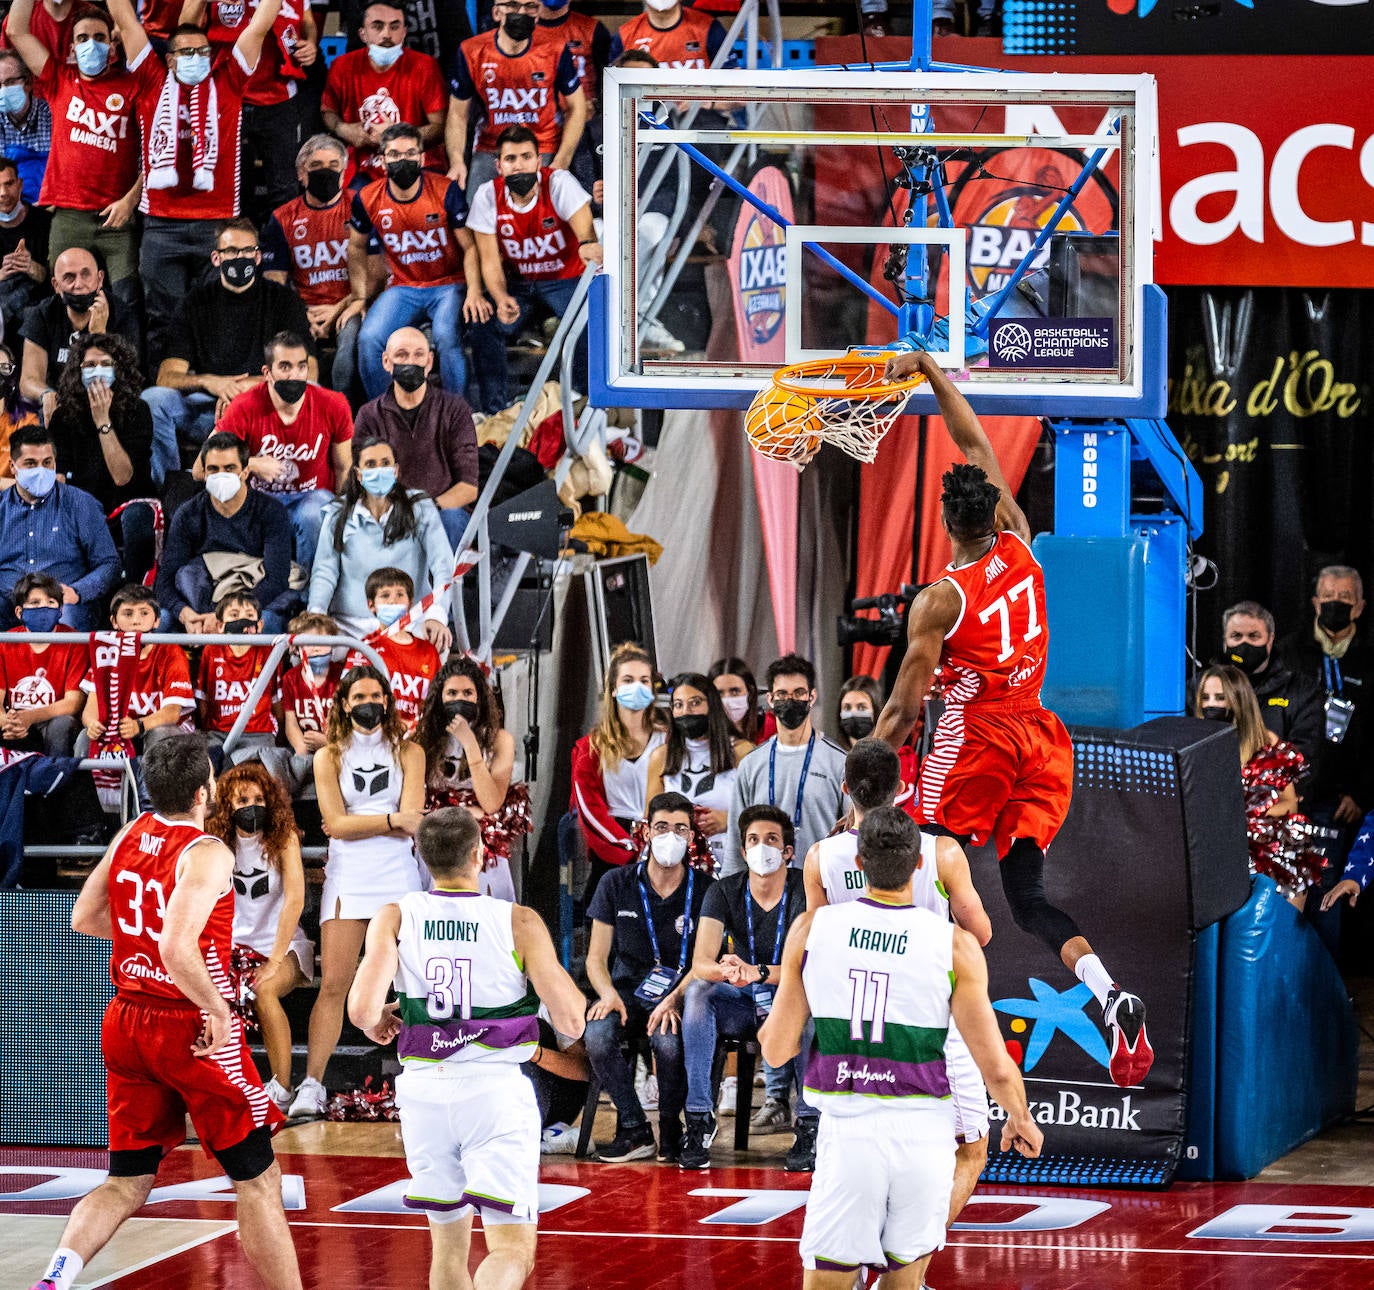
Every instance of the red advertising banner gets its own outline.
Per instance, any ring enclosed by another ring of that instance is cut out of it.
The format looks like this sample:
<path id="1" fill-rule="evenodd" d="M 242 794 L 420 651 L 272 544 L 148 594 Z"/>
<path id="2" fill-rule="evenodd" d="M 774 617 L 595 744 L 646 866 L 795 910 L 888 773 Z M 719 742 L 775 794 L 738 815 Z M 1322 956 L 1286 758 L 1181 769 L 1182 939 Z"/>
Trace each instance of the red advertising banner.
<path id="1" fill-rule="evenodd" d="M 1154 280 L 1165 285 L 1374 287 L 1374 96 L 1357 89 L 1371 79 L 1370 58 L 1256 56 L 1004 57 L 996 41 L 937 41 L 937 57 L 1022 71 L 1073 73 L 1149 73 L 1157 77 L 1160 120 L 1160 197 Z M 855 62 L 860 57 L 857 37 L 817 40 L 817 63 Z M 909 56 L 909 42 L 890 38 L 868 41 L 869 58 L 889 59 Z M 881 178 L 873 173 L 881 206 Z"/>
<path id="2" fill-rule="evenodd" d="M 740 359 L 746 362 L 766 362 L 778 367 L 783 366 L 785 355 L 784 311 L 786 306 L 784 229 L 747 204 L 742 203 L 734 234 L 728 267 L 731 284 Z M 748 185 L 751 192 L 789 221 L 793 223 L 793 206 L 790 185 L 783 171 L 768 165 L 757 171 Z"/>

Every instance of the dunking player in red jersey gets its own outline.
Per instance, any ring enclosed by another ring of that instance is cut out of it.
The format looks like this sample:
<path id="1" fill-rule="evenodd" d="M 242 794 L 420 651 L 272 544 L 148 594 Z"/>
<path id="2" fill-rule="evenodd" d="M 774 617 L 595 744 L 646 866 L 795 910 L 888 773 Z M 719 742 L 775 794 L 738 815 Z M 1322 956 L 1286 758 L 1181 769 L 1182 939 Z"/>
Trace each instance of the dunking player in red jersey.
<path id="1" fill-rule="evenodd" d="M 250 1058 L 241 1019 L 231 1010 L 229 969 L 233 923 L 233 853 L 202 829 L 213 798 L 213 777 L 203 737 L 192 733 L 160 741 L 144 757 L 144 779 L 154 808 L 123 829 L 87 881 L 72 911 L 73 930 L 112 941 L 111 973 L 117 990 L 102 1025 L 102 1050 L 108 1074 L 109 1177 L 74 1208 L 46 1274 L 32 1290 L 71 1290 L 85 1265 L 148 1199 L 162 1157 L 183 1143 L 188 1112 L 202 1144 L 232 1181 L 237 1195 L 240 1246 L 264 1285 L 274 1290 L 300 1290 L 301 1278 L 282 1203 L 281 1178 L 271 1147 L 270 1129 L 283 1118 L 267 1097 Z"/>
<path id="2" fill-rule="evenodd" d="M 1042 940 L 1089 987 L 1102 1008 L 1110 1042 L 1109 1068 L 1113 1082 L 1125 1088 L 1142 1082 L 1153 1061 L 1142 1000 L 1118 987 L 1071 918 L 1046 900 L 1043 879 L 1045 851 L 1066 818 L 1072 790 L 1073 751 L 1065 726 L 1039 703 L 1048 643 L 1043 574 L 1029 547 L 1030 529 L 1008 486 L 988 440 L 970 405 L 927 353 L 897 355 L 887 363 L 888 380 L 919 371 L 927 377 L 950 436 L 968 461 L 945 473 L 942 516 L 954 553 L 946 575 L 920 593 L 909 611 L 907 653 L 875 734 L 896 748 L 909 736 L 938 663 L 946 706 L 921 772 L 921 816 L 966 844 L 994 843 L 1004 889 L 1016 925 Z"/>

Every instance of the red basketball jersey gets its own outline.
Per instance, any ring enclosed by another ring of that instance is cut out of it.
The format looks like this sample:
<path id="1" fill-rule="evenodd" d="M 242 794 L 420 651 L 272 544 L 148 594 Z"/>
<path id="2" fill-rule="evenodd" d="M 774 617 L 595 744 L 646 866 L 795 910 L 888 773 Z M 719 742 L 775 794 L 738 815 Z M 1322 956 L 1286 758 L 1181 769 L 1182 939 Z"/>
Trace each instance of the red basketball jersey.
<path id="1" fill-rule="evenodd" d="M 1011 531 L 1002 531 L 983 558 L 959 568 L 949 566 L 944 578 L 958 590 L 962 604 L 959 618 L 946 637 L 940 665 L 946 705 L 989 702 L 1037 703 L 1044 675 L 1048 641 L 1043 572 L 1026 543 Z"/>
<path id="2" fill-rule="evenodd" d="M 190 1005 L 190 1001 L 174 984 L 161 959 L 160 944 L 166 909 L 178 880 L 178 866 L 184 850 L 208 836 L 189 821 L 168 821 L 153 811 L 139 816 L 129 827 L 116 846 L 109 871 L 108 888 L 112 930 L 111 976 L 119 994 L 149 996 Z M 229 974 L 231 958 L 234 898 L 232 884 L 216 902 L 200 936 L 199 946 L 217 991 L 227 999 L 233 998 Z"/>
<path id="3" fill-rule="evenodd" d="M 548 30 L 563 35 L 587 101 L 589 116 L 594 112 L 598 101 L 598 70 L 594 56 L 599 33 L 605 30 L 597 17 L 567 9 L 565 19 L 555 24 L 540 24 Z M 603 49 L 609 47 L 609 32 L 603 38 Z"/>
<path id="4" fill-rule="evenodd" d="M 366 236 L 378 238 L 393 285 L 429 287 L 465 282 L 462 251 L 452 234 L 466 219 L 466 203 L 458 186 L 444 176 L 424 171 L 420 193 L 405 203 L 392 196 L 387 178 L 368 183 L 354 198 L 351 225 Z"/>
<path id="5" fill-rule="evenodd" d="M 646 13 L 637 14 L 622 25 L 617 34 L 620 44 L 624 50 L 642 50 L 654 57 L 661 68 L 706 69 L 711 62 L 711 30 L 716 21 L 712 16 L 689 7 L 683 7 L 680 20 L 672 27 L 667 29 L 654 27 Z"/>
<path id="6" fill-rule="evenodd" d="M 579 277 L 584 267 L 579 252 L 578 240 L 570 226 L 557 211 L 552 194 L 552 170 L 542 168 L 537 197 L 527 209 L 519 210 L 510 202 L 505 183 L 499 177 L 493 184 L 496 209 L 496 233 L 502 254 L 516 269 L 523 280 L 546 281 Z"/>
<path id="7" fill-rule="evenodd" d="M 303 196 L 292 199 L 274 212 L 264 232 L 264 251 L 271 256 L 263 268 L 287 273 L 290 284 L 305 305 L 335 304 L 350 294 L 348 275 L 348 231 L 349 197 L 344 194 L 327 207 L 311 206 Z"/>
<path id="8" fill-rule="evenodd" d="M 506 55 L 496 44 L 497 33 L 494 29 L 464 41 L 459 49 L 467 79 L 483 106 L 484 116 L 473 145 L 473 151 L 495 152 L 497 138 L 509 125 L 525 125 L 536 134 L 540 153 L 551 153 L 557 150 L 560 137 L 559 93 L 567 95 L 580 86 L 576 68 L 560 30 L 537 27 L 527 48 L 517 56 Z"/>

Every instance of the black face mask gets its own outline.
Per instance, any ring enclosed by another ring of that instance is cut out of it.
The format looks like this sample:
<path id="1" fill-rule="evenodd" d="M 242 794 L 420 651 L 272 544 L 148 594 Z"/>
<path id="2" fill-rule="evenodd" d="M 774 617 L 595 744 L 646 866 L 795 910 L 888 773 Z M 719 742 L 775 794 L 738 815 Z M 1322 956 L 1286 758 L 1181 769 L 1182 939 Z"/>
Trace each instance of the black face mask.
<path id="1" fill-rule="evenodd" d="M 349 712 L 350 719 L 360 730 L 369 731 L 377 729 L 382 724 L 385 714 L 385 707 L 379 703 L 361 703 L 353 706 Z"/>
<path id="2" fill-rule="evenodd" d="M 386 173 L 393 187 L 402 190 L 410 188 L 421 178 L 421 164 L 418 160 L 410 159 L 389 162 L 386 166 Z"/>
<path id="3" fill-rule="evenodd" d="M 98 291 L 90 292 L 62 292 L 61 298 L 65 306 L 74 313 L 83 314 L 89 312 L 98 296 Z"/>
<path id="4" fill-rule="evenodd" d="M 413 393 L 420 389 L 427 381 L 427 374 L 424 367 L 418 364 L 395 364 L 392 369 L 392 375 L 395 382 L 402 390 L 408 393 Z"/>
<path id="5" fill-rule="evenodd" d="M 1200 709 L 1200 714 L 1205 720 L 1224 722 L 1231 722 L 1231 715 L 1229 709 L 1223 705 L 1202 705 Z"/>
<path id="6" fill-rule="evenodd" d="M 505 183 L 509 192 L 519 198 L 525 198 L 533 191 L 538 182 L 538 172 L 523 172 L 505 176 Z"/>
<path id="7" fill-rule="evenodd" d="M 297 403 L 306 395 L 308 382 L 302 379 L 278 379 L 273 382 L 274 389 L 279 398 L 285 403 L 289 405 Z"/>
<path id="8" fill-rule="evenodd" d="M 446 722 L 451 722 L 455 717 L 460 716 L 470 724 L 476 721 L 479 711 L 477 703 L 469 700 L 453 700 L 444 702 L 443 709 Z"/>
<path id="9" fill-rule="evenodd" d="M 236 829 L 245 834 L 256 834 L 261 832 L 265 829 L 268 818 L 268 811 L 265 805 L 258 804 L 241 807 L 235 810 L 232 815 L 232 820 Z"/>
<path id="10" fill-rule="evenodd" d="M 774 703 L 773 710 L 777 723 L 785 729 L 792 730 L 800 728 L 806 721 L 810 711 L 810 704 L 807 700 L 790 699 Z"/>
<path id="11" fill-rule="evenodd" d="M 875 726 L 875 720 L 871 714 L 864 712 L 849 713 L 840 717 L 840 726 L 843 733 L 850 738 L 856 740 L 863 739 L 871 734 Z"/>
<path id="12" fill-rule="evenodd" d="M 223 628 L 224 632 L 231 635 L 244 634 L 251 634 L 258 625 L 254 620 L 236 619 L 224 623 Z"/>
<path id="13" fill-rule="evenodd" d="M 707 714 L 696 713 L 673 717 L 673 723 L 676 729 L 685 739 L 698 739 L 703 737 L 707 734 L 709 727 L 709 718 Z"/>
<path id="14" fill-rule="evenodd" d="M 503 30 L 509 39 L 518 43 L 522 43 L 530 38 L 535 30 L 536 20 L 534 16 L 529 14 L 518 13 L 506 15 L 503 21 Z"/>
<path id="15" fill-rule="evenodd" d="M 1266 664 L 1270 653 L 1266 647 L 1250 643 L 1242 643 L 1237 645 L 1226 647 L 1225 652 L 1226 661 L 1232 663 L 1248 676 L 1252 676 Z"/>
<path id="16" fill-rule="evenodd" d="M 223 262 L 220 267 L 222 279 L 228 286 L 238 288 L 246 287 L 252 283 L 256 275 L 257 265 L 253 260 L 240 258 Z"/>
<path id="17" fill-rule="evenodd" d="M 1351 624 L 1353 606 L 1344 601 L 1322 601 L 1319 606 L 1317 622 L 1324 632 L 1335 635 L 1347 629 Z"/>
<path id="18" fill-rule="evenodd" d="M 331 169 L 319 169 L 307 173 L 305 187 L 309 196 L 320 202 L 331 202 L 340 192 L 342 175 Z"/>

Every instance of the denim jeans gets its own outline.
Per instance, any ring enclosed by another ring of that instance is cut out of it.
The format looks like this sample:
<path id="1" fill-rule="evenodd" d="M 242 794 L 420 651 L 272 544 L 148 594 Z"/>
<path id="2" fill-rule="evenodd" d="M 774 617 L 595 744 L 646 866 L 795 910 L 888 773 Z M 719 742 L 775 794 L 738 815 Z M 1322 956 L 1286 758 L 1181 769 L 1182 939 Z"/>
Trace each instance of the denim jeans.
<path id="1" fill-rule="evenodd" d="M 165 353 L 167 332 L 188 292 L 213 273 L 210 257 L 215 248 L 218 221 L 213 219 L 179 219 L 145 216 L 139 255 L 139 273 L 143 284 L 147 326 L 148 371 L 155 374 Z"/>
<path id="2" fill-rule="evenodd" d="M 623 1028 L 617 1014 L 587 1023 L 584 1036 L 589 1060 L 594 1072 L 616 1107 L 620 1130 L 636 1128 L 646 1123 L 646 1115 L 635 1091 L 633 1065 L 621 1048 L 624 1040 L 637 1038 L 645 1033 L 648 1015 L 628 990 L 622 989 L 621 996 L 627 1005 L 628 1025 Z M 660 1124 L 679 1121 L 686 1097 L 686 1076 L 681 1034 L 667 1034 L 660 1032 L 649 1039 L 658 1081 Z"/>
<path id="3" fill-rule="evenodd" d="M 198 391 L 188 393 L 162 386 L 154 386 L 144 390 L 141 396 L 150 409 L 153 423 L 152 472 L 154 483 L 161 487 L 170 472 L 181 469 L 180 437 L 199 446 L 214 431 L 216 400 L 212 395 Z"/>
<path id="4" fill-rule="evenodd" d="M 544 304 L 555 318 L 561 319 L 566 311 L 578 285 L 578 278 L 544 281 L 519 282 L 510 291 L 520 311 L 516 320 L 511 324 L 495 323 L 501 334 L 507 338 L 517 337 L 537 304 Z M 573 371 L 574 387 L 584 393 L 587 389 L 587 335 L 585 327 L 575 345 Z M 557 378 L 561 370 L 561 364 L 554 369 L 553 377 Z M 503 349 L 502 362 L 506 358 Z"/>
<path id="5" fill-rule="evenodd" d="M 309 571 L 317 548 L 323 510 L 335 495 L 327 489 L 315 489 L 293 493 L 276 493 L 270 494 L 287 510 L 294 537 L 295 562 Z"/>
<path id="6" fill-rule="evenodd" d="M 207 613 L 213 610 L 213 582 L 203 560 L 195 558 L 176 572 L 175 588 L 196 613 Z M 288 589 L 270 604 L 261 606 L 262 631 L 271 636 L 285 632 L 287 623 L 298 611 L 301 601 L 301 593 Z M 165 622 L 162 630 L 170 630 Z"/>
<path id="7" fill-rule="evenodd" d="M 711 1080 L 718 1035 L 733 1038 L 752 1038 L 756 1033 L 755 1005 L 750 990 L 724 983 L 695 980 L 688 985 L 683 1011 L 682 1032 L 687 1078 L 686 1110 L 690 1113 L 711 1113 L 714 1108 L 714 1091 Z"/>
<path id="8" fill-rule="evenodd" d="M 354 407 L 355 386 L 358 374 L 358 341 L 363 319 L 356 313 L 336 334 L 334 341 L 335 349 L 327 387 L 344 395 Z"/>
<path id="9" fill-rule="evenodd" d="M 470 508 L 466 507 L 447 508 L 439 507 L 439 514 L 444 530 L 453 549 L 457 553 L 459 549 L 458 545 L 466 528 L 470 513 Z"/>

